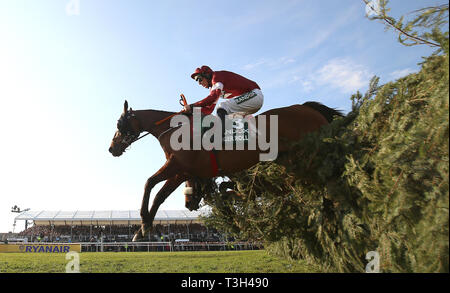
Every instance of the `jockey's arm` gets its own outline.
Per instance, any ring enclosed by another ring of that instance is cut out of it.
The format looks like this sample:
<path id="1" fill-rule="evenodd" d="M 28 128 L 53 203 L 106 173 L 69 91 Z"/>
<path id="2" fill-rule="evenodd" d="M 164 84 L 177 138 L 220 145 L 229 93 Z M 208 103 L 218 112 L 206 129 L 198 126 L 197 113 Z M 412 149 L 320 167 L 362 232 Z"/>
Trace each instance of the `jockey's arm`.
<path id="1" fill-rule="evenodd" d="M 218 100 L 221 94 L 221 89 L 213 89 L 215 90 L 211 90 L 210 94 L 205 98 L 202 100 L 195 103 L 190 106 L 194 107 L 204 107 L 209 106 L 214 103 Z"/>
<path id="2" fill-rule="evenodd" d="M 201 111 L 204 115 L 208 115 L 212 113 L 215 107 L 215 103 L 216 103 L 220 96 L 220 92 L 218 89 L 217 91 L 211 92 L 209 96 L 204 99 L 193 104 L 187 105 L 186 105 L 184 109 L 185 113 L 192 114 L 193 108 L 196 107 L 200 107 Z"/>
<path id="3" fill-rule="evenodd" d="M 188 113 L 192 113 L 193 109 L 193 107 L 198 107 L 202 108 L 202 113 L 207 115 L 211 113 L 214 109 L 215 105 L 217 101 L 220 97 L 222 93 L 223 88 L 223 84 L 220 82 L 216 82 L 213 86 L 210 91 L 210 94 L 205 98 L 193 104 L 192 104 L 185 106 L 185 111 Z"/>
<path id="4" fill-rule="evenodd" d="M 197 102 L 190 106 L 197 107 L 205 107 L 210 106 L 215 103 L 217 102 L 221 95 L 224 87 L 222 83 L 220 82 L 216 82 L 211 88 L 210 93 L 207 97 L 202 100 Z"/>

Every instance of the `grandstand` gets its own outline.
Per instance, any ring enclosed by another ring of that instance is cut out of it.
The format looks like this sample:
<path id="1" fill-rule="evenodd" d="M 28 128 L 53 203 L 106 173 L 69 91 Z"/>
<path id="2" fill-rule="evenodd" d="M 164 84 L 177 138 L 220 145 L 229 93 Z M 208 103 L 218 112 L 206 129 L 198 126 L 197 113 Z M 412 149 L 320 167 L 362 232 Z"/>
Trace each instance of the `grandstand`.
<path id="1" fill-rule="evenodd" d="M 140 227 L 141 219 L 139 210 L 130 210 L 122 211 L 118 210 L 100 211 L 49 211 L 45 210 L 37 211 L 30 210 L 21 213 L 15 219 L 15 221 L 25 221 L 25 230 L 19 233 L 19 237 L 26 238 L 28 242 L 130 242 L 134 234 Z M 203 209 L 198 211 L 176 210 L 161 210 L 157 212 L 154 222 L 154 230 L 147 241 L 151 242 L 178 241 L 181 239 L 192 242 L 223 241 L 225 240 L 223 235 L 214 229 L 210 229 L 204 225 L 199 216 L 207 214 L 207 210 Z"/>
<path id="2" fill-rule="evenodd" d="M 35 211 L 29 210 L 18 215 L 15 220 L 33 221 L 35 225 L 105 225 L 115 224 L 116 225 L 140 225 L 141 221 L 140 210 L 133 210 L 121 211 L 117 210 L 103 211 Z M 180 210 L 159 210 L 156 215 L 154 220 L 154 224 L 176 224 L 197 223 L 201 222 L 199 218 L 200 215 L 204 215 L 208 212 L 205 210 L 196 211 Z"/>

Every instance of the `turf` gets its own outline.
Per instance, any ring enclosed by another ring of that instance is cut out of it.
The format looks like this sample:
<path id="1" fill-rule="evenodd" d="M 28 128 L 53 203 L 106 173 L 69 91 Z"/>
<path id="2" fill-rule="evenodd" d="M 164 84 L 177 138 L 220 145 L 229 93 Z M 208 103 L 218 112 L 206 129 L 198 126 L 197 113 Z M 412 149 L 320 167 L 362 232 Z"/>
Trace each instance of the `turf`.
<path id="1" fill-rule="evenodd" d="M 320 268 L 309 265 L 302 261 L 290 261 L 269 255 L 263 250 L 255 251 L 228 251 L 190 252 L 89 252 L 79 253 L 81 273 L 297 273 L 320 272 Z M 15 253 L 0 253 L 0 273 L 65 273 L 68 261 L 64 254 L 53 254 L 39 253 L 35 254 Z"/>

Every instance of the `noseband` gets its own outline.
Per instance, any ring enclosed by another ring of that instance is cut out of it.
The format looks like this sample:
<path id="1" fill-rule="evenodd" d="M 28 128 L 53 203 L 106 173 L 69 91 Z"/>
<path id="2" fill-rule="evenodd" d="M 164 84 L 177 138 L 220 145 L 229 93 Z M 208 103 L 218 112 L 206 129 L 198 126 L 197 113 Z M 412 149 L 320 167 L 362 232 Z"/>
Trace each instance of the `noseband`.
<path id="1" fill-rule="evenodd" d="M 149 134 L 151 134 L 149 132 L 141 136 L 139 136 L 140 134 L 133 131 L 130 126 L 130 122 L 129 122 L 132 117 L 135 117 L 135 114 L 130 110 L 123 115 L 121 117 L 118 121 L 117 126 L 118 129 L 121 134 L 125 134 L 123 138 L 122 139 L 121 143 L 125 144 L 127 148 L 134 142 L 144 137 Z"/>
<path id="2" fill-rule="evenodd" d="M 132 110 L 130 110 L 125 113 L 126 114 L 121 116 L 117 123 L 117 127 L 120 133 L 122 134 L 126 133 L 122 139 L 121 143 L 125 144 L 127 149 L 132 143 L 133 143 L 150 134 L 150 131 L 143 135 L 139 137 L 140 133 L 137 133 L 132 130 L 129 124 L 129 122 L 132 117 L 136 117 Z M 178 125 L 178 126 L 171 127 L 160 134 L 157 138 L 158 140 L 165 134 L 171 130 L 172 130 L 181 126 L 182 125 Z"/>

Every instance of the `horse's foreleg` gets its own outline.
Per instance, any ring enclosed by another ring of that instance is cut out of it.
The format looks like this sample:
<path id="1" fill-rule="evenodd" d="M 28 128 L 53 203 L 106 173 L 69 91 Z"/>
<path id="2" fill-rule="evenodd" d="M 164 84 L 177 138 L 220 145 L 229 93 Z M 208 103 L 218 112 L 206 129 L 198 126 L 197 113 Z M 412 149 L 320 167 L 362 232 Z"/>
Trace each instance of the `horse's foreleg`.
<path id="1" fill-rule="evenodd" d="M 168 179 L 164 185 L 158 192 L 155 197 L 151 208 L 147 215 L 143 218 L 143 222 L 139 231 L 134 235 L 133 241 L 137 241 L 145 238 L 147 234 L 151 231 L 154 218 L 159 207 L 172 192 L 182 183 L 188 178 L 184 176 L 177 175 Z"/>
<path id="2" fill-rule="evenodd" d="M 167 180 L 163 187 L 156 195 L 149 213 L 149 219 L 151 222 L 145 224 L 150 224 L 150 228 L 158 209 L 159 209 L 160 206 L 170 194 L 176 190 L 187 178 L 185 176 L 181 175 L 175 175 L 177 176 L 171 178 Z"/>
<path id="3" fill-rule="evenodd" d="M 148 179 L 145 185 L 144 194 L 143 198 L 140 212 L 141 218 L 144 222 L 144 219 L 149 217 L 149 213 L 148 209 L 150 194 L 154 186 L 160 182 L 172 177 L 175 175 L 174 172 L 175 160 L 171 156 L 162 167 L 152 176 Z"/>

